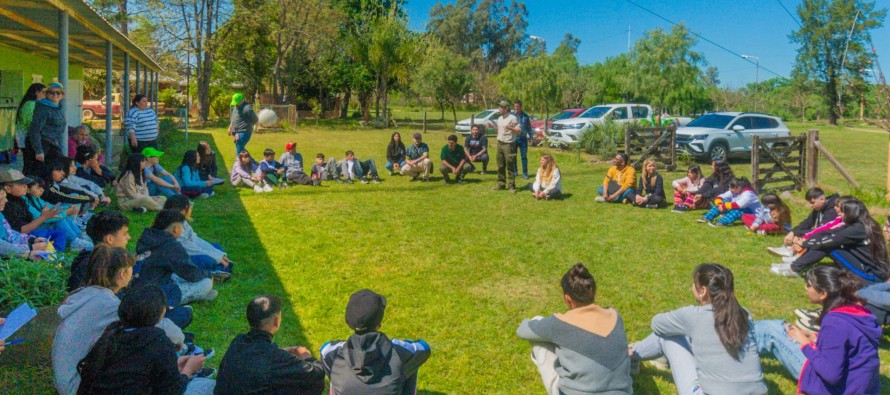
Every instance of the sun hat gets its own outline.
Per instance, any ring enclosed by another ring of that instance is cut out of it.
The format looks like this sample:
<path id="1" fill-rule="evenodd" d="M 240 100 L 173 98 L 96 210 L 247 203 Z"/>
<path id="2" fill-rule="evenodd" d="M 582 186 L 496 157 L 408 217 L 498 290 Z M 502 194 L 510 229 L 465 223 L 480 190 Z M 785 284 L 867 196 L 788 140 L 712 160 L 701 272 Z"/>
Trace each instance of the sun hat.
<path id="1" fill-rule="evenodd" d="M 386 304 L 386 298 L 368 289 L 363 289 L 352 294 L 347 305 L 346 310 L 345 319 L 348 326 L 356 332 L 360 334 L 376 330 L 382 321 Z"/>
<path id="2" fill-rule="evenodd" d="M 161 156 L 165 153 L 152 147 L 147 147 L 141 151 L 142 155 L 148 158 L 155 157 L 159 157 Z"/>
<path id="3" fill-rule="evenodd" d="M 234 95 L 233 93 L 231 104 L 233 106 L 238 105 L 243 99 L 243 94 L 241 93 L 235 93 Z"/>

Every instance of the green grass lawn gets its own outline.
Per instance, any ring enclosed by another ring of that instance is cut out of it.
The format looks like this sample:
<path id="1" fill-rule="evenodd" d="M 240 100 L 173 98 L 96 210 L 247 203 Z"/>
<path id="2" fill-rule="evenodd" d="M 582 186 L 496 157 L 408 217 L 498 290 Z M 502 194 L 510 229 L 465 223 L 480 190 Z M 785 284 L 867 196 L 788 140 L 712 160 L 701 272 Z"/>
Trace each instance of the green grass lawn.
<path id="1" fill-rule="evenodd" d="M 764 248 L 781 243 L 778 238 L 749 235 L 741 228 L 716 229 L 694 222 L 699 213 L 676 214 L 666 210 L 644 210 L 625 205 L 594 204 L 593 198 L 607 166 L 576 159 L 575 153 L 554 152 L 564 175 L 565 201 L 536 201 L 527 193 L 492 192 L 496 175 L 472 175 L 464 185 L 443 185 L 437 173 L 432 183 L 410 182 L 405 177 L 384 175 L 380 185 L 327 183 L 321 188 L 298 187 L 262 194 L 220 186 L 215 197 L 195 204 L 193 228 L 206 239 L 220 242 L 238 264 L 232 280 L 218 287 L 221 296 L 213 302 L 195 304 L 195 322 L 187 329 L 198 334 L 199 344 L 218 350 L 210 365 L 217 366 L 235 334 L 246 331 L 245 304 L 258 293 L 274 293 L 286 298 L 283 325 L 275 340 L 280 346 L 305 345 L 315 353 L 326 340 L 346 338 L 350 332 L 344 322 L 344 308 L 351 292 L 368 287 L 388 297 L 388 307 L 382 330 L 392 337 L 425 339 L 433 347 L 433 358 L 420 370 L 419 386 L 422 394 L 523 394 L 544 392 L 529 357 L 530 346 L 514 334 L 521 319 L 565 310 L 558 279 L 575 261 L 587 263 L 598 281 L 598 304 L 615 307 L 623 316 L 631 343 L 647 336 L 652 315 L 694 303 L 690 290 L 692 268 L 700 262 L 720 262 L 735 272 L 737 297 L 758 318 L 793 318 L 793 308 L 807 306 L 803 282 L 769 274 L 769 264 L 777 262 Z M 339 158 L 350 148 L 362 159 L 374 158 L 382 171 L 389 131 L 324 126 L 299 128 L 299 132 L 255 134 L 248 147 L 256 155 L 269 146 L 280 155 L 286 141 L 294 140 L 307 162 L 319 152 Z M 823 142 L 867 188 L 883 189 L 887 136 L 823 127 Z M 218 149 L 221 170 L 227 171 L 234 155 L 232 142 L 223 129 L 191 131 L 189 143 L 175 142 L 162 159 L 168 170 L 174 169 L 184 150 L 205 139 Z M 9 393 L 49 393 L 52 389 L 48 368 L 0 367 L 0 381 Z M 634 378 L 635 392 L 643 394 L 675 394 L 670 375 L 644 365 L 642 373 Z M 772 357 L 763 357 L 764 374 L 771 393 L 795 393 L 795 383 Z M 133 244 L 154 215 L 130 215 Z M 835 190 L 848 191 L 835 173 L 824 167 L 822 183 Z M 424 136 L 435 154 L 444 143 L 448 131 L 434 131 Z M 886 335 L 881 350 L 885 388 L 890 388 Z M 534 173 L 542 148 L 529 149 L 530 172 Z M 750 175 L 747 163 L 733 163 L 739 174 Z M 794 221 L 801 220 L 806 209 L 797 205 Z M 677 172 L 664 174 L 666 183 L 683 175 Z M 418 128 L 401 126 L 405 138 Z M 793 125 L 792 130 L 805 130 L 807 126 Z"/>

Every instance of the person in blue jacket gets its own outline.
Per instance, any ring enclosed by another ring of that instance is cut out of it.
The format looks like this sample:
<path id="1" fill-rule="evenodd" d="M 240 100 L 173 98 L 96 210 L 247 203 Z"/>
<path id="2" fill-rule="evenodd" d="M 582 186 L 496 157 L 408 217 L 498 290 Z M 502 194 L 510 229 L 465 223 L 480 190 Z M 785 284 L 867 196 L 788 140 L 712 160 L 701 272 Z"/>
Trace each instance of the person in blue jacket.
<path id="1" fill-rule="evenodd" d="M 181 163 L 173 173 L 181 189 L 180 193 L 193 198 L 197 198 L 201 199 L 213 196 L 213 184 L 212 180 L 201 180 L 199 170 L 199 157 L 197 151 L 193 150 L 187 150 L 184 155 Z"/>

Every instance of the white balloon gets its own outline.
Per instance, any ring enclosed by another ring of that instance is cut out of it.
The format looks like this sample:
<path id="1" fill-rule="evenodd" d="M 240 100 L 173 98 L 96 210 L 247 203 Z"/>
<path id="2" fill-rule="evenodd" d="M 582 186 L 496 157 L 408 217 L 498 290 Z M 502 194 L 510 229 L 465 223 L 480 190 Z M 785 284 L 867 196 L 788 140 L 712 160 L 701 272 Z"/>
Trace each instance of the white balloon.
<path id="1" fill-rule="evenodd" d="M 263 127 L 269 128 L 274 126 L 277 122 L 277 114 L 270 109 L 262 109 L 258 114 L 258 123 Z"/>

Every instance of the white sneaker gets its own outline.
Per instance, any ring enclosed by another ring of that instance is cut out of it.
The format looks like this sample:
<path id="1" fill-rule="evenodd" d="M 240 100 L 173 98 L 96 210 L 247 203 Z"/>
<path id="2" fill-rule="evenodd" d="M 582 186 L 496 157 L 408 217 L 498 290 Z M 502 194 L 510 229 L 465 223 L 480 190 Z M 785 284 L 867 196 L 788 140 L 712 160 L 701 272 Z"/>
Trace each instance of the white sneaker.
<path id="1" fill-rule="evenodd" d="M 771 267 L 770 272 L 779 275 L 787 277 L 799 277 L 797 273 L 790 269 L 790 264 L 778 264 Z"/>
<path id="2" fill-rule="evenodd" d="M 783 246 L 779 247 L 769 247 L 767 248 L 769 252 L 782 257 L 789 257 L 794 256 L 794 252 L 789 248 L 786 246 Z"/>
<path id="3" fill-rule="evenodd" d="M 259 185 L 255 185 L 253 188 L 256 193 L 260 193 L 264 192 L 263 188 Z"/>
<path id="4" fill-rule="evenodd" d="M 198 198 L 196 199 L 205 199 L 210 197 L 211 196 L 207 193 L 202 193 L 196 197 Z"/>
<path id="5" fill-rule="evenodd" d="M 788 264 L 790 264 L 794 262 L 797 258 L 796 254 L 792 256 L 788 256 L 782 257 L 782 259 L 783 263 Z"/>
<path id="6" fill-rule="evenodd" d="M 270 192 L 274 191 L 273 187 L 267 184 L 262 188 L 264 192 Z"/>
<path id="7" fill-rule="evenodd" d="M 595 199 L 596 202 L 602 203 L 606 202 L 606 200 L 605 198 L 601 196 L 597 196 Z"/>

